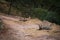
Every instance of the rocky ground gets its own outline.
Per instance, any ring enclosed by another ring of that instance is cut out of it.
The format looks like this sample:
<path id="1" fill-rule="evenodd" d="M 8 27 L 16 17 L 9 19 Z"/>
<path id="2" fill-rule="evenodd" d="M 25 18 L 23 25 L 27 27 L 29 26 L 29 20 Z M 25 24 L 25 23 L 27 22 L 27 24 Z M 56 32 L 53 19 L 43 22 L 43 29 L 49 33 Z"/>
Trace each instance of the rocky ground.
<path id="1" fill-rule="evenodd" d="M 3 23 L 3 27 L 4 26 L 2 30 L 0 30 L 0 40 L 60 40 L 60 26 L 53 23 L 51 23 L 47 21 L 41 21 L 38 19 L 30 19 L 30 20 L 23 22 L 25 21 L 20 21 L 20 19 L 19 18 L 15 18 L 8 16 L 0 15 L 0 19 L 1 19 Z M 52 29 L 48 29 L 48 30 L 43 27 L 47 27 Z M 39 31 L 39 28 L 43 28 L 41 29 Z"/>

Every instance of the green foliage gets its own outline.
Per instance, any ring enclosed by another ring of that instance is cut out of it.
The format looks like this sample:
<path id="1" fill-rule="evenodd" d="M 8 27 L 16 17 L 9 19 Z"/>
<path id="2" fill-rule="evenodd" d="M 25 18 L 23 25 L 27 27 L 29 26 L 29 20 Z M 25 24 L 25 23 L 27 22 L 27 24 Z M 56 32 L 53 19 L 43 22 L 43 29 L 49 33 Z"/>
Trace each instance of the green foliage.
<path id="1" fill-rule="evenodd" d="M 43 20 L 44 19 L 46 18 L 43 18 L 47 15 L 48 11 L 40 8 L 36 8 L 32 10 L 34 11 L 33 12 L 36 17 Z"/>
<path id="2" fill-rule="evenodd" d="M 3 25 L 0 19 L 0 31 L 2 29 Z"/>
<path id="3" fill-rule="evenodd" d="M 13 13 L 11 13 L 13 8 L 15 8 L 17 13 L 14 13 L 15 15 L 19 15 L 23 17 L 29 17 L 29 16 L 33 18 L 38 18 L 42 20 L 48 20 L 48 21 L 57 23 L 57 24 L 60 24 L 60 0 L 4 0 L 7 1 L 9 3 L 10 7 L 9 7 L 9 11 L 8 11 L 9 14 L 13 14 Z M 21 13 L 18 13 L 18 12 L 21 12 Z M 12 7 L 14 7 L 12 8 Z M 2 1 L 2 0 L 1 0 Z"/>
<path id="4" fill-rule="evenodd" d="M 38 8 L 34 8 L 32 11 L 31 16 L 32 14 L 31 18 L 32 17 L 38 18 L 42 20 L 47 20 L 54 23 L 59 24 L 60 24 L 60 18 L 56 12 L 45 10 L 47 9 Z"/>

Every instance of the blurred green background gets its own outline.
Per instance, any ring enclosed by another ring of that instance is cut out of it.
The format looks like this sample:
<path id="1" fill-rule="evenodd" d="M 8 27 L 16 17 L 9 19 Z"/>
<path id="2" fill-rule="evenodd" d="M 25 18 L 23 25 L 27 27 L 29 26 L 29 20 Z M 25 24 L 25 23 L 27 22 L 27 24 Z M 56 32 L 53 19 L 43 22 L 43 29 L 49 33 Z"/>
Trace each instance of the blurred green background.
<path id="1" fill-rule="evenodd" d="M 25 17 L 29 18 L 27 17 L 35 18 L 39 18 L 41 20 L 47 20 L 53 23 L 60 24 L 60 0 L 0 0 L 0 12 L 3 13 L 10 15 L 15 15 Z"/>

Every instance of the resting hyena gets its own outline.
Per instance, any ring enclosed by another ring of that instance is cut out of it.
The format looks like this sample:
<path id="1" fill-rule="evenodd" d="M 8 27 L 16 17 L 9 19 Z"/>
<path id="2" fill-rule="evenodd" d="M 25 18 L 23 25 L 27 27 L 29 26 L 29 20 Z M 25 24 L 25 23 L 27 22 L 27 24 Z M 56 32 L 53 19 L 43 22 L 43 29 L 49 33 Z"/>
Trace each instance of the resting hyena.
<path id="1" fill-rule="evenodd" d="M 39 24 L 39 30 L 49 30 L 53 28 L 51 27 L 53 24 L 49 22 L 44 20 L 43 22 L 42 20 L 42 24 Z"/>

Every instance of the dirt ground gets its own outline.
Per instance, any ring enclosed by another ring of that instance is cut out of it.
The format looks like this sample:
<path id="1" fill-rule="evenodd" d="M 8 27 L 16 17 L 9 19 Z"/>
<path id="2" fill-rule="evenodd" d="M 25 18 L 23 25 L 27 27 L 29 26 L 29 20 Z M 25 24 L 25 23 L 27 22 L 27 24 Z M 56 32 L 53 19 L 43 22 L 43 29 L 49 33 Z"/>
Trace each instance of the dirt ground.
<path id="1" fill-rule="evenodd" d="M 0 19 L 2 20 L 4 27 L 4 29 L 0 31 L 0 40 L 60 40 L 60 25 L 55 25 L 57 24 L 51 23 L 50 22 L 43 20 L 45 21 L 42 21 L 38 19 L 31 19 L 25 22 L 21 21 L 18 21 L 21 19 L 17 18 L 13 18 L 9 16 L 0 15 Z M 39 30 L 39 25 L 51 27 L 51 30 Z"/>

